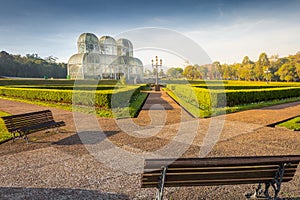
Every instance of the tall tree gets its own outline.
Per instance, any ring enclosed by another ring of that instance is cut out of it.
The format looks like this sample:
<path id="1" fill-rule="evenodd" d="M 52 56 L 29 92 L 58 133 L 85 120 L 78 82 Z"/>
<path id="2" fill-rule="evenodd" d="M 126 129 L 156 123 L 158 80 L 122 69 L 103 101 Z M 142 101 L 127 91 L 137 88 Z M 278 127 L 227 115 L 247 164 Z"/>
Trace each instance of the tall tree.
<path id="1" fill-rule="evenodd" d="M 39 54 L 27 54 L 23 57 L 19 55 L 12 55 L 4 51 L 0 52 L 0 76 L 16 77 L 37 78 L 41 78 L 45 76 L 57 78 L 65 78 L 67 73 L 67 65 L 63 63 L 59 63 L 53 62 L 51 63 L 44 60 L 37 55 Z"/>
<path id="2" fill-rule="evenodd" d="M 168 76 L 173 78 L 177 78 L 181 77 L 183 70 L 182 68 L 177 68 L 171 67 L 173 68 L 169 68 L 166 73 L 167 75 Z"/>
<path id="3" fill-rule="evenodd" d="M 222 79 L 223 73 L 223 71 L 221 63 L 219 61 L 215 61 L 214 63 L 213 61 L 213 64 L 215 72 L 215 78 L 218 79 Z"/>
<path id="4" fill-rule="evenodd" d="M 207 78 L 208 68 L 205 66 L 197 66 L 197 69 L 199 73 L 199 78 L 202 79 L 206 79 Z"/>
<path id="5" fill-rule="evenodd" d="M 242 64 L 243 66 L 249 64 L 254 64 L 254 62 L 252 62 L 248 56 L 245 56 L 243 59 Z"/>
<path id="6" fill-rule="evenodd" d="M 263 80 L 265 73 L 266 69 L 268 72 L 270 65 L 270 63 L 266 53 L 261 53 L 258 60 L 255 65 L 254 70 L 254 78 L 257 80 Z"/>
<path id="7" fill-rule="evenodd" d="M 298 78 L 297 75 L 295 66 L 291 65 L 293 64 L 287 63 L 285 64 L 283 64 L 279 69 L 277 73 L 280 77 L 281 80 L 284 80 L 289 82 L 290 81 L 294 81 Z"/>
<path id="8" fill-rule="evenodd" d="M 198 77 L 199 77 L 200 73 L 199 72 L 195 66 L 189 65 L 190 66 L 186 66 L 183 72 L 183 75 L 188 78 L 194 79 Z"/>
<path id="9" fill-rule="evenodd" d="M 158 75 L 161 77 L 165 77 L 165 74 L 163 69 L 161 67 L 161 69 Z"/>

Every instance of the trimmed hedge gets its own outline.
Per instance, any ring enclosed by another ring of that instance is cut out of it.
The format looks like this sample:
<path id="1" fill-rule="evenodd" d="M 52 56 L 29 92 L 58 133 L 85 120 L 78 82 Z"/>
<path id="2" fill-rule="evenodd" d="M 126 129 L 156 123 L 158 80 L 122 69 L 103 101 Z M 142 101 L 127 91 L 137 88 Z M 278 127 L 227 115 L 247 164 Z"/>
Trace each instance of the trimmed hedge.
<path id="1" fill-rule="evenodd" d="M 116 80 L 77 80 L 57 79 L 52 79 L 54 80 L 48 79 L 49 80 L 41 79 L 0 79 L 0 86 L 15 85 L 68 85 L 73 86 L 75 83 L 76 81 L 76 84 L 95 84 L 95 82 L 102 85 L 104 84 L 107 85 L 115 85 L 119 82 Z"/>
<path id="2" fill-rule="evenodd" d="M 24 88 L 35 89 L 39 89 L 64 90 L 99 90 L 112 90 L 120 88 L 126 88 L 121 86 L 107 85 L 103 85 L 99 86 L 93 85 L 76 85 L 75 87 L 73 86 L 39 86 L 35 85 L 31 86 L 27 85 L 12 85 L 6 87 L 19 88 Z"/>
<path id="3" fill-rule="evenodd" d="M 227 106 L 233 106 L 243 104 L 254 103 L 267 101 L 279 99 L 285 99 L 295 97 L 299 97 L 300 95 L 300 88 L 298 87 L 286 87 L 284 88 L 273 88 L 263 89 L 257 90 L 259 89 L 251 90 L 234 90 L 226 91 L 226 96 Z"/>
<path id="4" fill-rule="evenodd" d="M 198 107 L 203 110 L 210 110 L 211 108 L 215 108 L 229 106 L 233 106 L 252 103 L 256 103 L 260 102 L 273 100 L 278 99 L 285 99 L 300 96 L 300 88 L 298 87 L 271 88 L 258 89 L 240 90 L 218 90 L 199 88 L 194 87 L 186 85 L 182 85 L 171 84 L 166 87 L 173 92 L 179 99 Z"/>
<path id="5" fill-rule="evenodd" d="M 56 102 L 72 104 L 73 100 L 75 100 L 76 105 L 94 106 L 103 108 L 120 107 L 128 106 L 128 103 L 132 101 L 135 96 L 140 93 L 140 86 L 128 86 L 123 88 L 119 88 L 115 90 L 102 90 L 104 91 L 98 90 L 94 91 L 80 90 L 68 90 L 46 89 L 42 89 L 20 88 L 0 87 L 0 95 L 3 96 L 13 97 L 25 99 L 35 100 Z M 111 103 L 113 99 L 113 104 Z"/>
<path id="6" fill-rule="evenodd" d="M 288 86 L 280 85 L 196 85 L 193 87 L 200 88 L 208 89 L 219 90 L 240 90 L 258 89 L 273 88 L 277 88 L 286 87 Z"/>

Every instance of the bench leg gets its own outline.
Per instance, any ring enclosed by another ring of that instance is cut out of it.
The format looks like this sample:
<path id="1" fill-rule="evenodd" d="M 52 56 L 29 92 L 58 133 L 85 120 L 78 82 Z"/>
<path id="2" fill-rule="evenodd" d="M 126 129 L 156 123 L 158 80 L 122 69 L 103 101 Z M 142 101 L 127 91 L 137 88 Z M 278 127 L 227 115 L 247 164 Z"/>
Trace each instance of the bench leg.
<path id="1" fill-rule="evenodd" d="M 264 195 L 269 198 L 270 198 L 269 192 L 270 184 L 271 183 L 265 183 L 265 188 Z"/>
<path id="2" fill-rule="evenodd" d="M 13 132 L 12 135 L 13 136 L 12 141 L 14 143 L 16 139 L 22 139 L 22 138 L 27 142 L 25 143 L 29 143 L 28 140 L 27 134 L 26 134 L 22 132 Z M 15 135 L 18 134 L 18 136 Z"/>
<path id="3" fill-rule="evenodd" d="M 12 141 L 14 144 L 15 140 L 16 135 L 15 137 L 16 132 L 13 132 L 12 134 L 13 138 Z"/>
<path id="4" fill-rule="evenodd" d="M 257 188 L 253 194 L 249 193 L 250 194 L 246 194 L 246 197 L 251 199 L 262 198 L 270 199 L 270 196 L 268 191 L 270 186 L 270 184 L 268 183 L 265 184 L 265 190 L 263 190 L 262 185 L 260 182 Z"/>
<path id="5" fill-rule="evenodd" d="M 164 166 L 162 167 L 162 171 L 159 182 L 157 189 L 158 189 L 156 197 L 156 200 L 162 200 L 163 198 L 164 187 L 166 175 L 167 168 L 168 167 Z"/>
<path id="6" fill-rule="evenodd" d="M 28 145 L 29 142 L 28 139 L 27 134 L 24 134 L 24 139 Z"/>
<path id="7" fill-rule="evenodd" d="M 285 167 L 290 165 L 290 163 L 284 163 L 280 165 L 277 172 L 275 176 L 275 178 L 271 183 L 272 188 L 273 186 L 274 192 L 274 199 L 277 199 L 278 197 L 278 195 L 281 189 L 281 184 L 283 180 L 283 176 L 285 171 Z"/>
<path id="8" fill-rule="evenodd" d="M 281 184 L 283 179 L 283 176 L 285 171 L 285 167 L 291 164 L 289 163 L 284 163 L 280 165 L 279 164 L 278 170 L 275 175 L 274 180 L 268 183 L 265 183 L 265 191 L 262 190 L 261 182 L 259 185 L 254 194 L 247 194 L 246 197 L 249 198 L 254 198 L 261 197 L 269 199 L 277 199 L 281 188 Z M 272 197 L 269 195 L 269 189 L 271 185 L 274 191 L 274 198 L 270 198 Z M 263 196 L 259 196 L 262 194 L 263 194 Z"/>

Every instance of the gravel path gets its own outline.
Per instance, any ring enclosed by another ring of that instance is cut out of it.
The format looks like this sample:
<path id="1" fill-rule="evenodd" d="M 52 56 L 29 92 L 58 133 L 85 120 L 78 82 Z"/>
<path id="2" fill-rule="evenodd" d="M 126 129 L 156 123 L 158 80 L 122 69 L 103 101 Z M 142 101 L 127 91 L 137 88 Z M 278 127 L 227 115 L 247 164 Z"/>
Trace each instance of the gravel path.
<path id="1" fill-rule="evenodd" d="M 300 114 L 300 106 L 299 102 L 240 112 L 207 119 L 194 119 L 184 111 L 163 92 L 151 92 L 142 110 L 136 119 L 120 119 L 98 118 L 88 115 L 70 112 L 56 108 L 51 108 L 18 102 L 0 99 L 0 110 L 14 114 L 48 109 L 52 110 L 55 119 L 65 121 L 67 126 L 62 128 L 60 133 L 55 133 L 51 131 L 34 133 L 28 136 L 33 143 L 27 144 L 22 140 L 18 140 L 14 143 L 8 142 L 0 145 L 0 169 L 1 173 L 0 182 L 0 199 L 152 199 L 155 195 L 155 189 L 140 189 L 140 175 L 137 171 L 129 172 L 133 165 L 138 170 L 144 165 L 139 158 L 146 152 L 150 153 L 157 152 L 167 146 L 177 149 L 187 148 L 182 156 L 189 157 L 200 156 L 202 142 L 213 138 L 218 141 L 211 151 L 207 152 L 209 156 L 277 155 L 284 154 L 300 154 L 300 136 L 298 132 L 277 127 L 273 128 L 265 126 Z M 167 188 L 165 194 L 166 199 L 244 199 L 244 194 L 253 191 L 256 185 L 238 185 L 234 186 Z M 283 184 L 280 197 L 290 199 L 300 199 L 300 169 L 299 167 L 293 181 Z M 217 134 L 207 137 L 207 132 Z M 196 134 L 190 139 L 187 135 Z M 77 135 L 75 127 L 79 130 Z M 74 115 L 76 119 L 74 124 Z"/>

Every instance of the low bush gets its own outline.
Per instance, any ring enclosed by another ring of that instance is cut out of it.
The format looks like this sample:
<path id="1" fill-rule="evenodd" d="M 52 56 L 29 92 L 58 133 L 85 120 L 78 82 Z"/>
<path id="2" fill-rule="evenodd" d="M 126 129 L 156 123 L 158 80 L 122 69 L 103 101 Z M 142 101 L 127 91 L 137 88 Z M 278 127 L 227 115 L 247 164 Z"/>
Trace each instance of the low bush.
<path id="1" fill-rule="evenodd" d="M 284 88 L 273 88 L 263 89 L 243 90 L 232 90 L 226 91 L 226 98 L 227 106 L 233 106 L 242 104 L 253 103 L 268 101 L 277 99 L 279 99 L 277 100 L 284 99 L 295 97 L 299 97 L 300 95 L 300 88 L 298 87 L 286 87 Z"/>
<path id="2" fill-rule="evenodd" d="M 136 95 L 140 93 L 140 86 L 126 86 L 128 87 L 118 88 L 114 90 L 98 90 L 94 91 L 82 90 L 64 90 L 52 89 L 20 88 L 4 87 L 0 87 L 0 95 L 5 96 L 17 98 L 35 100 L 46 101 L 63 103 L 72 104 L 73 102 L 77 105 L 93 106 L 107 108 L 111 108 L 112 104 L 115 107 L 123 107 L 127 105 L 134 97 Z"/>
<path id="3" fill-rule="evenodd" d="M 238 90 L 261 89 L 270 88 L 274 88 L 287 87 L 283 85 L 207 85 L 203 84 L 205 85 L 196 85 L 193 87 L 200 88 L 216 90 Z"/>
<path id="4" fill-rule="evenodd" d="M 6 127 L 3 120 L 2 119 L 1 117 L 0 119 L 0 144 L 12 138 L 12 136 L 8 131 L 6 128 Z M 0 117 L 7 116 L 11 114 L 5 113 L 7 112 L 0 111 Z"/>
<path id="5" fill-rule="evenodd" d="M 0 79 L 0 86 L 17 85 L 68 85 L 72 86 L 76 83 L 77 84 L 95 84 L 95 82 L 102 85 L 115 85 L 119 82 L 116 80 L 75 80 L 57 79 L 50 80 L 38 79 Z"/>
<path id="6" fill-rule="evenodd" d="M 270 88 L 259 89 L 229 90 L 219 90 L 199 88 L 193 87 L 189 85 L 182 85 L 170 84 L 166 86 L 170 90 L 180 99 L 193 105 L 198 107 L 203 110 L 208 110 L 212 108 L 216 108 L 228 106 L 232 106 L 244 104 L 261 102 L 273 100 L 278 99 L 283 99 L 295 97 L 300 97 L 300 87 L 292 87 Z"/>

